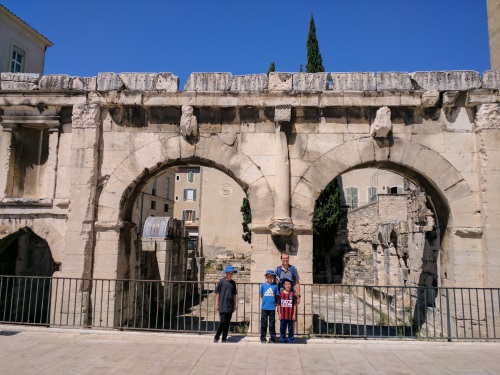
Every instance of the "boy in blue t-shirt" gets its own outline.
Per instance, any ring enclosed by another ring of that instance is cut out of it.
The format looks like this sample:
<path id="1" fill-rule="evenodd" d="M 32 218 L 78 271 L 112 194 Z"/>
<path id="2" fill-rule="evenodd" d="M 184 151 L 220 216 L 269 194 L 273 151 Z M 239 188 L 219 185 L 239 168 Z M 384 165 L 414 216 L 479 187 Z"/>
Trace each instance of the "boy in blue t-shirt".
<path id="1" fill-rule="evenodd" d="M 266 336 L 269 320 L 269 328 L 270 338 L 269 343 L 276 343 L 275 315 L 276 313 L 276 299 L 279 293 L 278 287 L 275 282 L 276 273 L 272 270 L 267 270 L 265 274 L 266 280 L 260 287 L 260 296 L 262 299 L 261 324 L 261 343 L 266 343 Z"/>

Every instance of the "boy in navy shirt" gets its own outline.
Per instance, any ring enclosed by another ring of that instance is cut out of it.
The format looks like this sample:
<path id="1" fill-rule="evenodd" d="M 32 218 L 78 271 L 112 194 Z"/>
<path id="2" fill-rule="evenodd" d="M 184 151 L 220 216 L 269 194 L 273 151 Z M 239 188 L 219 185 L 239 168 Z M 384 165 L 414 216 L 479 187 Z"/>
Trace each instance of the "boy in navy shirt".
<path id="1" fill-rule="evenodd" d="M 295 294 L 292 289 L 292 281 L 286 277 L 283 281 L 284 285 L 284 289 L 279 293 L 278 302 L 279 309 L 278 312 L 278 317 L 280 320 L 280 342 L 286 342 L 285 338 L 287 329 L 288 327 L 288 342 L 293 344 L 294 340 L 294 329 L 293 327 L 296 316 L 297 303 L 297 299 Z"/>
<path id="2" fill-rule="evenodd" d="M 228 334 L 232 313 L 236 311 L 236 298 L 237 292 L 236 283 L 232 279 L 233 275 L 237 273 L 237 270 L 231 265 L 226 267 L 224 271 L 225 277 L 219 280 L 215 289 L 215 309 L 219 311 L 220 323 L 214 339 L 214 343 L 218 342 L 222 333 L 222 343 L 226 342 Z"/>
<path id="3" fill-rule="evenodd" d="M 278 287 L 275 282 L 276 273 L 272 270 L 267 270 L 265 274 L 266 281 L 260 287 L 260 296 L 262 299 L 261 324 L 261 343 L 266 343 L 266 335 L 269 321 L 269 328 L 270 338 L 269 343 L 275 343 L 276 339 L 275 320 L 276 302 L 279 292 Z"/>

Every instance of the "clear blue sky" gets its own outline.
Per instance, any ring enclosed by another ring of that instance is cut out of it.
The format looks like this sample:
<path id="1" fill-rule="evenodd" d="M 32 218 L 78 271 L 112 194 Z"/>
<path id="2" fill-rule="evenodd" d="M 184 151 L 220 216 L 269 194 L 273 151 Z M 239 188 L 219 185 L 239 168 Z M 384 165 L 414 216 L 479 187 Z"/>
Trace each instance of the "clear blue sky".
<path id="1" fill-rule="evenodd" d="M 306 43 L 311 12 L 313 12 L 324 66 L 329 72 L 374 71 L 470 70 L 482 72 L 490 68 L 487 27 L 486 0 L 257 0 L 250 1 L 230 0 L 162 0 L 0 0 L 2 4 L 54 43 L 47 51 L 45 74 L 64 74 L 94 77 L 99 72 L 172 72 L 181 79 L 181 89 L 191 72 L 230 72 L 234 75 L 266 72 L 271 61 L 275 61 L 277 71 L 290 72 L 298 71 L 300 64 L 306 65 Z"/>

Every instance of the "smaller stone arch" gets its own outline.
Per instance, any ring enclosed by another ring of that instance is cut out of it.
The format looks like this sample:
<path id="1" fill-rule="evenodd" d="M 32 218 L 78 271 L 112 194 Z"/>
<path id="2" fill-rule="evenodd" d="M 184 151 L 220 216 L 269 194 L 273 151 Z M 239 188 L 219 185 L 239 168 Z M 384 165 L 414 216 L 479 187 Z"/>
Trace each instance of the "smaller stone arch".
<path id="1" fill-rule="evenodd" d="M 0 221 L 0 240 L 19 231 L 23 231 L 30 230 L 42 239 L 46 241 L 50 249 L 55 262 L 61 264 L 63 260 L 65 241 L 58 229 L 53 224 L 42 219 L 21 219 L 18 218 L 14 219 L 4 219 Z"/>

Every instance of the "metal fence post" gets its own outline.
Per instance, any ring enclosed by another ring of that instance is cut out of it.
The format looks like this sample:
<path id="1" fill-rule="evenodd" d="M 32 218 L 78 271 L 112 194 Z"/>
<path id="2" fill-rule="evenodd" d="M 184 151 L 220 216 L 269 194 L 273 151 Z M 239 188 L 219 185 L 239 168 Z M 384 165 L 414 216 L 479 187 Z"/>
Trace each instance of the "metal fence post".
<path id="1" fill-rule="evenodd" d="M 446 293 L 446 301 L 447 319 L 447 331 L 448 342 L 451 342 L 451 323 L 450 312 L 449 293 L 449 289 L 447 288 L 445 289 Z"/>

